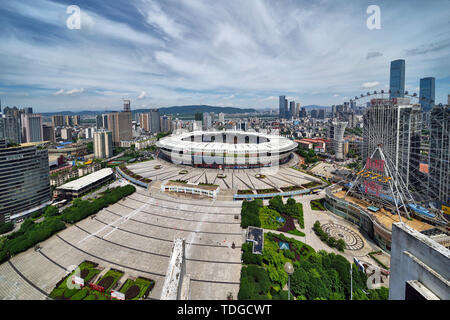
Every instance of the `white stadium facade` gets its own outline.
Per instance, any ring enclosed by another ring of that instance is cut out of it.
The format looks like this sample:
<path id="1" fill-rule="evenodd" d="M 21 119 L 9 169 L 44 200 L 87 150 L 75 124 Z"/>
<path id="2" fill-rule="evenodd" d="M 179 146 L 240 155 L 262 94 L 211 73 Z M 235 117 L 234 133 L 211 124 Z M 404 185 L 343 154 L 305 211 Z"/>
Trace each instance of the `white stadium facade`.
<path id="1" fill-rule="evenodd" d="M 229 168 L 240 169 L 265 167 L 274 166 L 288 162 L 291 157 L 292 151 L 297 148 L 297 143 L 281 136 L 253 132 L 233 131 L 196 131 L 192 132 L 187 132 L 175 133 L 158 141 L 156 145 L 160 148 L 161 152 L 160 156 L 166 160 L 176 164 L 190 165 L 195 167 L 216 168 L 222 169 Z"/>

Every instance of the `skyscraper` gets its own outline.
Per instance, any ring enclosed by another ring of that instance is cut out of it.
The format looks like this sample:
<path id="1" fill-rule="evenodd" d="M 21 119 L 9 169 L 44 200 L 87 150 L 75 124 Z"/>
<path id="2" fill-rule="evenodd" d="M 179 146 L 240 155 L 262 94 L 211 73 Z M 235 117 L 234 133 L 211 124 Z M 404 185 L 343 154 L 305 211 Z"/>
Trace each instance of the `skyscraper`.
<path id="1" fill-rule="evenodd" d="M 96 127 L 98 130 L 104 128 L 103 123 L 103 116 L 101 115 L 97 115 L 96 118 Z"/>
<path id="2" fill-rule="evenodd" d="M 32 212 L 33 208 L 39 208 L 51 203 L 48 155 L 47 149 L 40 149 L 35 146 L 16 146 L 18 147 L 0 148 L 0 224 L 16 219 L 28 213 Z"/>
<path id="3" fill-rule="evenodd" d="M 160 117 L 159 109 L 152 109 L 149 111 L 150 119 L 150 132 L 155 133 L 159 133 L 161 132 Z"/>
<path id="4" fill-rule="evenodd" d="M 112 132 L 112 137 L 113 145 L 120 146 L 120 141 L 127 141 L 131 140 L 133 136 L 132 133 L 132 113 L 130 107 L 130 100 L 124 100 L 124 111 L 120 112 L 115 112 L 107 114 L 107 125 L 109 126 L 106 128 Z"/>
<path id="5" fill-rule="evenodd" d="M 94 133 L 94 157 L 100 159 L 113 157 L 112 135 L 112 131 L 103 130 Z"/>
<path id="6" fill-rule="evenodd" d="M 22 142 L 39 142 L 43 141 L 42 115 L 38 114 L 26 113 L 22 113 L 21 117 L 22 129 Z"/>
<path id="7" fill-rule="evenodd" d="M 279 115 L 280 119 L 286 118 L 287 116 L 288 110 L 287 101 L 284 95 L 283 96 L 279 96 Z"/>
<path id="8" fill-rule="evenodd" d="M 435 97 L 435 78 L 433 77 L 426 77 L 428 78 L 424 78 L 420 79 L 420 90 L 419 99 L 422 109 L 422 111 L 426 112 L 431 111 L 434 105 Z"/>
<path id="9" fill-rule="evenodd" d="M 289 114 L 287 118 L 289 118 L 289 119 L 293 117 L 295 117 L 295 101 L 291 101 L 290 103 Z"/>
<path id="10" fill-rule="evenodd" d="M 150 114 L 148 113 L 140 113 L 139 116 L 139 122 L 141 129 L 142 129 L 148 132 L 150 131 Z"/>
<path id="11" fill-rule="evenodd" d="M 21 129 L 20 125 L 19 118 L 16 117 L 12 115 L 4 115 L 3 118 L 4 123 L 5 137 L 6 141 L 11 141 L 11 142 L 20 144 L 22 140 L 21 137 Z"/>
<path id="12" fill-rule="evenodd" d="M 211 128 L 212 127 L 212 123 L 211 114 L 206 112 L 202 114 L 204 115 L 203 116 L 202 129 L 205 131 Z"/>
<path id="13" fill-rule="evenodd" d="M 53 115 L 52 118 L 52 124 L 54 128 L 59 127 L 63 127 L 64 125 L 64 116 L 62 115 Z"/>
<path id="14" fill-rule="evenodd" d="M 390 70 L 390 99 L 395 98 L 404 97 L 405 85 L 405 60 L 401 59 L 397 60 L 391 61 Z"/>
<path id="15" fill-rule="evenodd" d="M 56 141 L 55 132 L 55 130 L 53 126 L 43 125 L 43 141 L 47 141 L 54 142 Z"/>

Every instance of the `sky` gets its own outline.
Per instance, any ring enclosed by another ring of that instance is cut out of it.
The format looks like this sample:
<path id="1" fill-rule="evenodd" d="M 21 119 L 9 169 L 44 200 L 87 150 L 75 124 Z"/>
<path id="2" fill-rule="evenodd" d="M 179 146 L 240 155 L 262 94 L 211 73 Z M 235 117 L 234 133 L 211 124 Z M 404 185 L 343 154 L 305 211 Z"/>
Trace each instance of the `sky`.
<path id="1" fill-rule="evenodd" d="M 450 0 L 418 1 L 372 1 L 230 0 L 117 0 L 113 1 L 85 0 L 26 0 L 14 1 L 0 0 L 0 98 L 3 106 L 33 107 L 34 112 L 46 112 L 121 109 L 122 99 L 130 99 L 132 109 L 201 104 L 261 109 L 278 107 L 278 96 L 283 95 L 304 105 L 314 104 L 328 106 L 341 103 L 368 91 L 388 89 L 390 60 L 406 59 L 406 90 L 419 93 L 419 78 L 436 77 L 436 103 L 446 103 L 450 88 Z M 368 29 L 367 22 L 374 13 L 366 10 L 370 4 L 380 7 L 380 29 Z M 69 29 L 74 13 L 68 10 L 69 5 L 78 5 L 81 13 L 79 29 Z"/>

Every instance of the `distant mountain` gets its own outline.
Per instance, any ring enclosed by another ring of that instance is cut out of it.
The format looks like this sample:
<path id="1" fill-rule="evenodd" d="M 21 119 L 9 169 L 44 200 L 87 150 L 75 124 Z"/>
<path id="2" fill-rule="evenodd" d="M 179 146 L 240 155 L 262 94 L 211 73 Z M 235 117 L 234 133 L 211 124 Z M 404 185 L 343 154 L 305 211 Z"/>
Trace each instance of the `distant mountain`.
<path id="1" fill-rule="evenodd" d="M 174 115 L 178 114 L 183 115 L 192 115 L 198 112 L 209 112 L 230 114 L 249 113 L 253 113 L 258 112 L 258 110 L 250 108 L 223 107 L 203 105 L 187 105 L 185 106 L 178 106 L 166 107 L 158 108 L 161 115 Z M 61 111 L 59 112 L 52 112 L 42 113 L 43 116 L 62 115 L 74 115 L 89 116 L 93 116 L 106 113 L 103 111 L 81 111 L 77 112 L 67 111 Z M 147 112 L 151 109 L 132 109 L 132 114 L 138 113 Z"/>

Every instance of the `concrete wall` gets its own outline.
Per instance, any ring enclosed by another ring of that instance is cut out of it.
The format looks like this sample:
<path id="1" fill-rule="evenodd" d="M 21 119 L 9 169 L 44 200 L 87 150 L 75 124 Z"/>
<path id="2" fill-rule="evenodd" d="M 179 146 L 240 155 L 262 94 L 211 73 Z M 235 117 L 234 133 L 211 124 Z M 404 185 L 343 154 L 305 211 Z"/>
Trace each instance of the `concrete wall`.
<path id="1" fill-rule="evenodd" d="M 442 300 L 450 300 L 450 251 L 425 235 L 409 227 L 402 223 L 395 223 L 392 227 L 392 241 L 389 298 L 391 300 L 401 300 L 405 299 L 405 290 L 406 282 L 410 280 L 417 280 Z"/>

